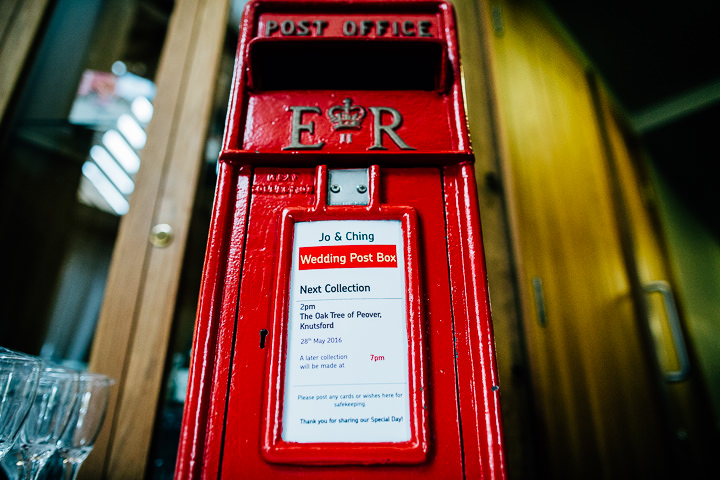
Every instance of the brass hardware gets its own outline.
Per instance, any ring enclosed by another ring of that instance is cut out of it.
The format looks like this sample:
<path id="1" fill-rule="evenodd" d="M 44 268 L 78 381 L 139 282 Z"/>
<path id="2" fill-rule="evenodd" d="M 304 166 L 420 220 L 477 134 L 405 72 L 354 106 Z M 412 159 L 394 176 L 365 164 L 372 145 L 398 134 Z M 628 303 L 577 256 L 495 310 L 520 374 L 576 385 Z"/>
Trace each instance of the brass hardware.
<path id="1" fill-rule="evenodd" d="M 149 240 L 152 245 L 159 248 L 163 248 L 168 246 L 172 242 L 174 234 L 172 227 L 168 224 L 158 224 L 152 227 Z"/>

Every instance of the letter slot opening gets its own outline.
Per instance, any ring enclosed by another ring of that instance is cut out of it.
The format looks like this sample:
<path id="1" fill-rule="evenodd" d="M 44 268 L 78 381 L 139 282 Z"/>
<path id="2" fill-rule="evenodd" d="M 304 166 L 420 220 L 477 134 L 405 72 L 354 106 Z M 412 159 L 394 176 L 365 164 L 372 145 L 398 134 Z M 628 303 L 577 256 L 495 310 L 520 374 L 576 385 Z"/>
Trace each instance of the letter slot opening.
<path id="1" fill-rule="evenodd" d="M 252 41 L 249 51 L 250 70 L 249 87 L 259 91 L 289 90 L 443 90 L 445 86 L 446 57 L 443 43 L 436 39 L 392 40 L 338 40 L 296 39 L 290 40 L 258 38 Z"/>

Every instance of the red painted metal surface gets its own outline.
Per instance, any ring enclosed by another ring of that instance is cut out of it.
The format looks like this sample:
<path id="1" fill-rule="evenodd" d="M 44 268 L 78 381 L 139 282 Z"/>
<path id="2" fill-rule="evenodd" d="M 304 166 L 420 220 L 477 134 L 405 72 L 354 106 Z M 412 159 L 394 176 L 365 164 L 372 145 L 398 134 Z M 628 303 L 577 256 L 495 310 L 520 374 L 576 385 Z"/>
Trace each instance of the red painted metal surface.
<path id="1" fill-rule="evenodd" d="M 462 99 L 454 19 L 449 4 L 440 1 L 360 0 L 300 2 L 261 0 L 249 3 L 243 19 L 200 296 L 189 383 L 175 477 L 179 479 L 222 478 L 413 478 L 505 478 L 498 388 L 476 189 Z M 292 237 L 293 222 L 347 220 L 401 220 L 405 265 L 411 433 L 409 442 L 287 442 L 281 438 Z M 331 206 L 327 204 L 328 169 L 351 167 L 369 168 L 370 203 L 364 206 Z M 399 81 L 385 82 L 381 72 L 366 72 L 377 65 L 391 70 L 397 54 L 412 57 L 411 63 L 400 63 Z M 297 57 L 313 66 L 309 74 L 297 68 L 282 70 Z M 332 78 L 334 66 L 314 61 L 314 57 L 338 60 L 339 78 Z M 423 81 L 403 77 L 405 69 Z"/>

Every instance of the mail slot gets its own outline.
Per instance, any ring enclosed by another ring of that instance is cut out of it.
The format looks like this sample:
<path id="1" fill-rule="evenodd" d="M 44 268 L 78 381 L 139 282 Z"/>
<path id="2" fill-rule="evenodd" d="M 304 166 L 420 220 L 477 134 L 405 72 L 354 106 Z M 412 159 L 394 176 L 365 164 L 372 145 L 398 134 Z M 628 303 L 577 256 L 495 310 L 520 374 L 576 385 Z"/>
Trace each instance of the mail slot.
<path id="1" fill-rule="evenodd" d="M 299 2 L 260 0 L 249 3 L 244 11 L 199 301 L 188 390 L 175 478 L 505 478 L 498 387 L 472 153 L 465 119 L 454 17 L 450 4 L 441 1 L 361 0 Z"/>

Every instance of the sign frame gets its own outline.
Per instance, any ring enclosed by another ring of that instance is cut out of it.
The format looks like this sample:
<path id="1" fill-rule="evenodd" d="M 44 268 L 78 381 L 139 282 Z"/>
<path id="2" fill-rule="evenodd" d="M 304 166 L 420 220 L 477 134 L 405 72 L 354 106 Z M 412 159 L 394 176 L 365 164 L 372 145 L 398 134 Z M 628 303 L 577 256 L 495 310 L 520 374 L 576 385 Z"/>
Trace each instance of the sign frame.
<path id="1" fill-rule="evenodd" d="M 427 459 L 429 448 L 429 430 L 424 320 L 420 280 L 417 212 L 413 207 L 381 205 L 379 195 L 379 167 L 370 167 L 370 201 L 368 206 L 327 206 L 327 168 L 323 166 L 318 169 L 318 189 L 317 202 L 313 208 L 287 208 L 283 210 L 280 221 L 280 238 L 278 244 L 278 259 L 273 306 L 272 330 L 269 334 L 270 348 L 267 363 L 261 435 L 261 452 L 266 461 L 273 463 L 304 464 L 409 464 L 422 463 Z M 282 427 L 288 330 L 290 291 L 295 222 L 328 220 L 400 220 L 405 263 L 406 298 L 408 353 L 408 389 L 410 438 L 407 442 L 289 442 L 282 439 Z"/>

